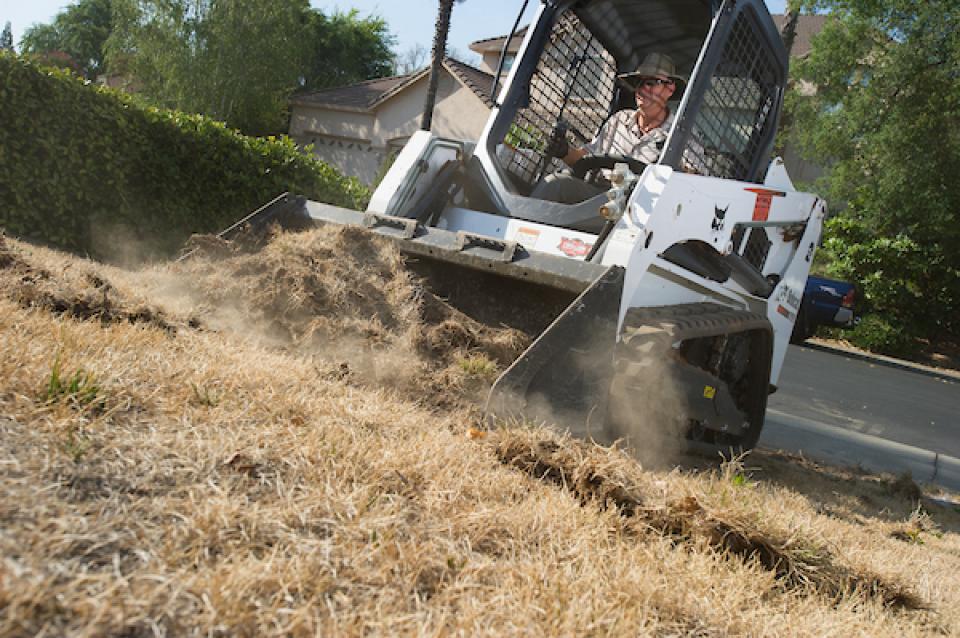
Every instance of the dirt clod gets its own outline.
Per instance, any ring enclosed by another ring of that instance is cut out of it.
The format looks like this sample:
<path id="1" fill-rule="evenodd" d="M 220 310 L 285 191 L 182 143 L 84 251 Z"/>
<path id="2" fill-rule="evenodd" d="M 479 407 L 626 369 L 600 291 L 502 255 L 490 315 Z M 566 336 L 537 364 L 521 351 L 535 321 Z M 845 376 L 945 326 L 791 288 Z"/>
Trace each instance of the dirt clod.
<path id="1" fill-rule="evenodd" d="M 488 326 L 468 317 L 429 291 L 420 278 L 411 272 L 394 244 L 358 228 L 323 228 L 296 234 L 280 234 L 260 250 L 253 253 L 217 238 L 195 237 L 192 241 L 195 253 L 172 269 L 179 283 L 177 294 L 186 294 L 206 313 L 205 320 L 212 326 L 265 337 L 269 343 L 332 360 L 324 368 L 328 377 L 370 381 L 416 394 L 437 405 L 450 408 L 452 396 L 467 396 L 469 384 L 457 361 L 474 354 L 484 354 L 503 370 L 529 344 L 529 336 L 509 328 Z"/>

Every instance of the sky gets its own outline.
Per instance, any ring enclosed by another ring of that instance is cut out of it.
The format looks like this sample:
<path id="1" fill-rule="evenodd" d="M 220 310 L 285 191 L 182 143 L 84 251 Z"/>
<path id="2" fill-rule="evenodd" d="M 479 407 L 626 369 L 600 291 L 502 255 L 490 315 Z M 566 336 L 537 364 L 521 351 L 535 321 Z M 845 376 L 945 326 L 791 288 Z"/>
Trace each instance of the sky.
<path id="1" fill-rule="evenodd" d="M 310 0 L 313 6 L 325 12 L 357 10 L 361 16 L 377 15 L 385 18 L 396 40 L 395 51 L 401 53 L 419 44 L 430 50 L 438 5 L 437 0 Z M 452 50 L 470 56 L 469 44 L 474 41 L 509 33 L 523 0 L 466 0 L 454 6 L 448 45 Z M 25 29 L 35 23 L 49 23 L 58 12 L 70 4 L 70 0 L 0 0 L 0 25 L 10 20 L 14 37 L 14 43 L 18 43 Z M 783 13 L 786 0 L 765 0 L 771 13 Z M 522 24 L 528 22 L 538 4 L 537 0 L 530 0 Z"/>

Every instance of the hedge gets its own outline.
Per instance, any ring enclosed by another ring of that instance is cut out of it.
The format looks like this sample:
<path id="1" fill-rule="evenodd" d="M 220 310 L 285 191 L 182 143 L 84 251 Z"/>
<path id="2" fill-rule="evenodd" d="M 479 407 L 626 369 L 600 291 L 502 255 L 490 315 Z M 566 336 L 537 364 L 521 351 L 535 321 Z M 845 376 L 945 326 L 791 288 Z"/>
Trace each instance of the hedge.
<path id="1" fill-rule="evenodd" d="M 138 259 L 172 256 L 190 234 L 216 232 L 286 190 L 320 201 L 355 208 L 364 206 L 369 193 L 362 184 L 298 150 L 289 138 L 248 138 L 210 118 L 150 107 L 131 95 L 93 85 L 65 71 L 40 67 L 10 53 L 0 54 L 0 227 L 10 234 L 99 259 L 116 259 L 124 246 L 135 247 Z"/>

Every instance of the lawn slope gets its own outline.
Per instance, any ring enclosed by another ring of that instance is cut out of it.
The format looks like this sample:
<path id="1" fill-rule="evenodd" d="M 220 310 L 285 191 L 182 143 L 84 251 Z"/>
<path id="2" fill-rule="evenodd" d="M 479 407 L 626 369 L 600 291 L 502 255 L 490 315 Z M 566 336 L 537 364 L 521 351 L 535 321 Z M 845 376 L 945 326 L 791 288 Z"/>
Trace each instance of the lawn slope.
<path id="1" fill-rule="evenodd" d="M 785 455 L 756 453 L 737 464 L 679 471 L 645 469 L 621 450 L 578 441 L 535 426 L 481 428 L 474 398 L 528 341 L 528 335 L 477 325 L 429 294 L 389 245 L 350 231 L 281 235 L 256 254 L 208 241 L 194 260 L 127 272 L 5 239 L 0 247 L 0 587 L 0 635 L 541 635 L 948 635 L 960 633 L 960 515 L 925 498 L 912 483 L 817 466 Z"/>

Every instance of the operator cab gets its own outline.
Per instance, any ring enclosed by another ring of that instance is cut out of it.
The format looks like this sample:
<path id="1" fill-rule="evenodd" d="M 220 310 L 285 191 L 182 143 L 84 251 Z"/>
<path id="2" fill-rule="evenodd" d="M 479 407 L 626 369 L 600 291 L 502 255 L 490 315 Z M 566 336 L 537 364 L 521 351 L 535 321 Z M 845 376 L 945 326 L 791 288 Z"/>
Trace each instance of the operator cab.
<path id="1" fill-rule="evenodd" d="M 473 157 L 483 170 L 469 171 L 479 182 L 466 189 L 492 213 L 596 233 L 604 223 L 596 211 L 607 198 L 603 193 L 578 204 L 561 204 L 529 197 L 535 188 L 548 174 L 568 168 L 559 160 L 545 154 L 545 146 L 561 121 L 568 126 L 568 138 L 576 147 L 591 141 L 611 114 L 634 105 L 633 92 L 617 81 L 617 74 L 633 71 L 649 52 L 669 54 L 689 83 L 679 100 L 668 103 L 675 120 L 658 163 L 678 170 L 682 164 L 695 165 L 700 175 L 761 183 L 770 159 L 786 76 L 787 56 L 779 36 L 760 0 L 568 0 L 542 4 L 532 24 Z"/>

